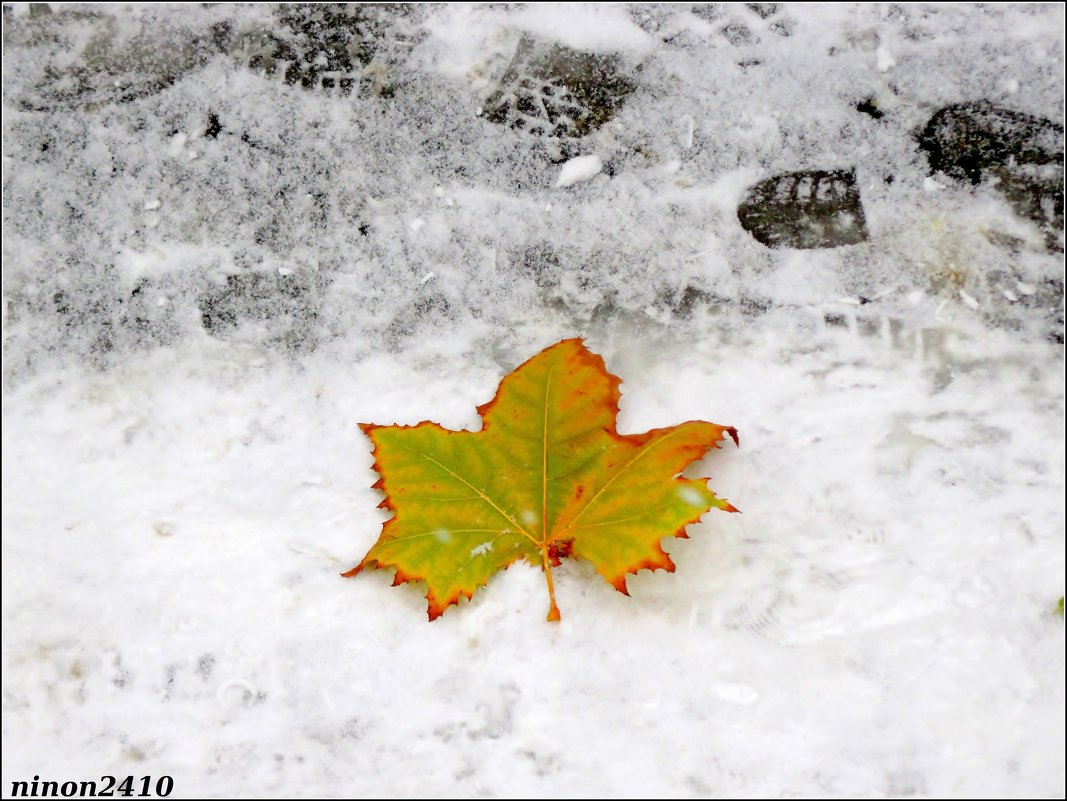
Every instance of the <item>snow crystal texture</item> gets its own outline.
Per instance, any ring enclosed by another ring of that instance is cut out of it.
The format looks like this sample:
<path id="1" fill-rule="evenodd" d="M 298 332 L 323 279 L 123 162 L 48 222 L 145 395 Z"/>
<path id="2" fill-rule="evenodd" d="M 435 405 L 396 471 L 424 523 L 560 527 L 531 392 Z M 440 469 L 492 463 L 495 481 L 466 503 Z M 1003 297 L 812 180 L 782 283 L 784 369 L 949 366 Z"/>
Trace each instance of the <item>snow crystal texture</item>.
<path id="1" fill-rule="evenodd" d="M 4 4 L 3 75 L 3 791 L 19 780 L 173 775 L 176 796 L 1062 796 L 1064 789 L 1063 533 L 1063 5 L 760 4 L 287 6 Z M 668 547 L 678 573 L 639 573 L 624 598 L 579 562 L 556 573 L 563 623 L 546 624 L 543 580 L 534 566 L 515 566 L 431 626 L 416 588 L 390 589 L 387 573 L 341 579 L 375 541 L 384 518 L 359 421 L 473 427 L 502 374 L 565 336 L 582 336 L 624 380 L 620 430 L 632 432 L 698 418 L 738 427 L 742 440 L 697 465 L 743 514 L 711 513 Z M 960 173 L 930 147 L 979 147 L 982 163 Z"/>

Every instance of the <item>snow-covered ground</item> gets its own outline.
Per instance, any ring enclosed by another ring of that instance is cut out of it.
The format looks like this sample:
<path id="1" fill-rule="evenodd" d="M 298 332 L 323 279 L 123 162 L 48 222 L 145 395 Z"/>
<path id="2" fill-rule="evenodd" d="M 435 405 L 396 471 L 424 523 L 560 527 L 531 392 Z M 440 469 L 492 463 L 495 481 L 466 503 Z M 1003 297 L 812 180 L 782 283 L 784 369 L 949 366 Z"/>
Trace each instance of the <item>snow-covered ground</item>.
<path id="1" fill-rule="evenodd" d="M 372 9 L 339 56 L 329 26 L 298 7 L 13 6 L 4 8 L 3 790 L 19 780 L 173 775 L 175 796 L 1062 796 L 1064 792 L 1064 628 L 1054 610 L 1064 588 L 1063 239 L 1025 214 L 1015 160 L 991 166 L 976 183 L 932 170 L 917 134 L 941 108 L 979 101 L 1050 123 L 1025 141 L 1063 146 L 1063 6 L 1037 6 L 448 6 Z M 698 417 L 738 427 L 742 446 L 715 452 L 701 465 L 742 515 L 711 513 L 669 548 L 677 573 L 640 573 L 624 598 L 579 562 L 556 571 L 562 623 L 546 624 L 543 577 L 520 564 L 430 625 L 420 593 L 383 572 L 341 580 L 377 538 L 383 518 L 361 421 L 471 427 L 502 376 L 545 345 L 579 335 L 624 379 L 620 431 L 634 432 Z M 742 226 L 737 209 L 758 181 L 797 170 L 853 171 L 864 220 L 854 244 L 831 248 L 765 247 Z M 505 91 L 546 74 L 597 73 L 603 93 L 563 137 L 538 135 L 503 107 Z"/>

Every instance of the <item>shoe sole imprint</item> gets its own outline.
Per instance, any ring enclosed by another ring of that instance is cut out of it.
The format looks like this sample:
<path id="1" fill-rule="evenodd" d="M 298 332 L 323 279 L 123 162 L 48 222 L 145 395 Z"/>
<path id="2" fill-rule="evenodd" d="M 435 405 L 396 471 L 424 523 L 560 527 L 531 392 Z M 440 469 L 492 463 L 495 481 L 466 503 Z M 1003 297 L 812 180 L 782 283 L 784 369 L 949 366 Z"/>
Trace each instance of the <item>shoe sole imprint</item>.
<path id="1" fill-rule="evenodd" d="M 811 170 L 785 173 L 763 180 L 751 188 L 737 211 L 742 227 L 763 245 L 773 248 L 819 249 L 858 244 L 867 241 L 868 233 L 855 172 L 851 169 L 833 171 Z"/>
<path id="2" fill-rule="evenodd" d="M 524 34 L 520 39 L 515 53 L 497 87 L 482 105 L 481 116 L 489 121 L 540 136 L 563 138 L 579 138 L 598 129 L 613 117 L 636 85 L 626 72 L 623 60 L 620 55 L 587 53 L 557 44 L 543 42 Z"/>

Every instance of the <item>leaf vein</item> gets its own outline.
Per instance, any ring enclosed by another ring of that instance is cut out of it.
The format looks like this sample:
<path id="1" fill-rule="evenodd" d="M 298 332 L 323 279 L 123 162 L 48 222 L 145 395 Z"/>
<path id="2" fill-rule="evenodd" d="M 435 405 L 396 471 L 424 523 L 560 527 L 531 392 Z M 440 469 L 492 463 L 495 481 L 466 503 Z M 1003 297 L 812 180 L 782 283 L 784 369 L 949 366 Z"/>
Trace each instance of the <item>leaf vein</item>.
<path id="1" fill-rule="evenodd" d="M 457 473 L 453 471 L 446 465 L 426 454 L 411 448 L 405 446 L 401 446 L 410 452 L 421 456 L 425 459 L 435 464 L 453 476 L 459 481 L 475 492 L 503 517 L 515 527 L 517 532 L 528 538 L 536 545 L 537 541 L 522 526 L 503 510 L 490 498 L 477 488 Z"/>

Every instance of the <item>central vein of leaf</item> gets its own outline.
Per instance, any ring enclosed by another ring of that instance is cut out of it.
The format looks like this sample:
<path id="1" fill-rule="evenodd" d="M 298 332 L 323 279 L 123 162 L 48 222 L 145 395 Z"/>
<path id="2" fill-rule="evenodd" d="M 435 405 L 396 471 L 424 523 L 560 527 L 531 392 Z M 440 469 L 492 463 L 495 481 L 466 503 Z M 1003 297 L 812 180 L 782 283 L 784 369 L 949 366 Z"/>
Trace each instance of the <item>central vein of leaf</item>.
<path id="1" fill-rule="evenodd" d="M 549 401 L 551 384 L 554 368 L 550 368 L 546 380 L 544 404 L 542 447 L 543 456 L 542 473 L 542 540 L 540 545 L 542 558 L 542 564 L 550 600 L 550 608 L 546 620 L 557 621 L 561 618 L 554 592 L 554 588 L 548 551 L 547 487 L 548 483 L 548 431 Z"/>
<path id="2" fill-rule="evenodd" d="M 542 497 L 542 548 L 546 547 L 548 536 L 547 497 L 548 475 L 547 463 L 548 459 L 548 433 L 549 401 L 553 370 L 553 367 L 549 372 L 546 382 L 544 403 L 542 449 L 543 453 L 542 478 L 543 476 Z"/>

